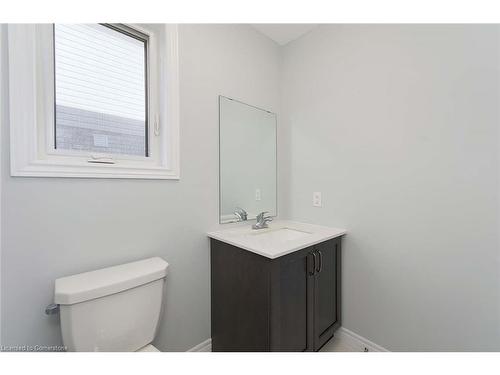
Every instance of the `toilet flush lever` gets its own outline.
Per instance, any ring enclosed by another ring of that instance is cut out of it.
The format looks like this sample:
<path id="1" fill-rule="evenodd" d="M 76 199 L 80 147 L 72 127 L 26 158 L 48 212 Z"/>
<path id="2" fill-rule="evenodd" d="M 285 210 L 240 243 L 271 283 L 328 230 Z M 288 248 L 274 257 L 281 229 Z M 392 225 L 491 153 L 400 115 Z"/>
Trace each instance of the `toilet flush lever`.
<path id="1" fill-rule="evenodd" d="M 45 314 L 48 315 L 54 315 L 59 313 L 59 305 L 54 303 L 50 304 L 45 308 Z"/>

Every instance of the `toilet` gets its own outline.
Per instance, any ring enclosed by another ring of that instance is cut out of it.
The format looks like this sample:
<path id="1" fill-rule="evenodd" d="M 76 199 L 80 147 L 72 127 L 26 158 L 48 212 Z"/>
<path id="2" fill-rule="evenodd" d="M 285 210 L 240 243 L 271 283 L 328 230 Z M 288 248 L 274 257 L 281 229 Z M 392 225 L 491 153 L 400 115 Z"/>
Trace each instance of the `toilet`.
<path id="1" fill-rule="evenodd" d="M 68 351 L 102 351 L 113 352 L 136 351 L 141 352 L 160 351 L 152 345 L 159 325 L 162 308 L 163 292 L 168 263 L 161 258 L 155 257 L 143 260 L 61 278 L 55 281 L 55 302 L 59 307 L 61 327 L 63 342 Z"/>

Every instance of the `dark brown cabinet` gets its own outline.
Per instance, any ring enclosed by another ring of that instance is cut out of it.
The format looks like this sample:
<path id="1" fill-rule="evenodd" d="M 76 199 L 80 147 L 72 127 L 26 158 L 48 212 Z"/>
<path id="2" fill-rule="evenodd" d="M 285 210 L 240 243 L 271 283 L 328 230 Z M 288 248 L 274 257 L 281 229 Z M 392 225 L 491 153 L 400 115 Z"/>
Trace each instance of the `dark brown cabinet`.
<path id="1" fill-rule="evenodd" d="M 314 337 L 313 341 L 315 350 L 322 347 L 333 335 L 334 331 L 340 326 L 340 298 L 341 294 L 340 285 L 340 239 L 322 243 L 315 246 L 313 255 L 316 255 L 318 266 L 314 275 Z"/>
<path id="2" fill-rule="evenodd" d="M 334 332 L 340 325 L 340 283 L 341 237 L 335 238 L 275 259 L 267 258 L 214 239 L 211 240 L 211 307 L 212 351 L 317 351 L 333 336 Z"/>

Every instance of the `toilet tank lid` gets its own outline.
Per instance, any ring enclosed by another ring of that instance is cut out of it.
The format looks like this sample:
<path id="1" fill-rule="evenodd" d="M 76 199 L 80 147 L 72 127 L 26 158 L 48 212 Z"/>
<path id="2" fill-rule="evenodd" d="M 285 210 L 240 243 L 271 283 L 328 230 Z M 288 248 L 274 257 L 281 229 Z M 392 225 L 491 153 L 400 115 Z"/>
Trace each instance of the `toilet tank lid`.
<path id="1" fill-rule="evenodd" d="M 69 305 L 105 296 L 116 293 L 155 281 L 165 277 L 167 273 L 168 262 L 159 257 L 154 257 L 134 262 L 83 273 L 57 279 L 55 282 L 55 304 Z"/>

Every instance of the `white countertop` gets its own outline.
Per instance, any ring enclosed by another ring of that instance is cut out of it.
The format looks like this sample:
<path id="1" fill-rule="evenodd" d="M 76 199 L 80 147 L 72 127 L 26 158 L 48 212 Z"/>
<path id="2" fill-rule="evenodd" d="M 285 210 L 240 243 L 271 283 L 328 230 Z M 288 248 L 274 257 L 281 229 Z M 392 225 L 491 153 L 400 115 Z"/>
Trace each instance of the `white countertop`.
<path id="1" fill-rule="evenodd" d="M 269 228 L 257 230 L 253 230 L 250 222 L 248 225 L 235 227 L 217 231 L 209 232 L 208 237 L 221 241 L 271 259 L 279 257 L 325 241 L 346 234 L 346 229 L 333 228 L 285 220 L 283 220 L 269 223 Z"/>

